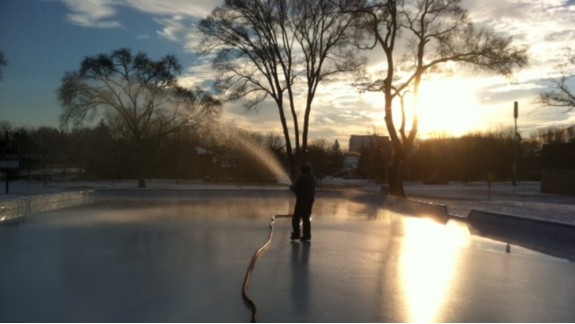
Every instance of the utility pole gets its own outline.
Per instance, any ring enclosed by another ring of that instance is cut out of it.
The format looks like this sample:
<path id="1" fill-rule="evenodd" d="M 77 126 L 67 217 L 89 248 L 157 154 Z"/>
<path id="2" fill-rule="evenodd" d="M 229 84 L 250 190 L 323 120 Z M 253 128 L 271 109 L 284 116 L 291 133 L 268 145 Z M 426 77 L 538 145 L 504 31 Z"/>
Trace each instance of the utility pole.
<path id="1" fill-rule="evenodd" d="M 518 164 L 517 160 L 518 150 L 518 135 L 517 130 L 518 108 L 518 103 L 516 100 L 514 103 L 514 159 L 512 167 L 512 172 L 513 176 L 512 181 L 513 186 L 517 186 L 517 176 Z"/>

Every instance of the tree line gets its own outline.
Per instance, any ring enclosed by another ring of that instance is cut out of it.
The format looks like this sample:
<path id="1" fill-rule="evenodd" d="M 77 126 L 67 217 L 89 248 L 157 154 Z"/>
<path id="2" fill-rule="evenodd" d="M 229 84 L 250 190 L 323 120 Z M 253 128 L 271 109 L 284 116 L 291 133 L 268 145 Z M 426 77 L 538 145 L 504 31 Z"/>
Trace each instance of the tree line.
<path id="1" fill-rule="evenodd" d="M 444 138 L 430 139 L 418 142 L 412 154 L 411 161 L 407 168 L 407 178 L 428 181 L 435 183 L 444 183 L 448 181 L 459 181 L 463 182 L 476 181 L 486 181 L 488 178 L 495 181 L 513 181 L 513 169 L 515 137 L 512 130 L 506 131 L 500 130 L 480 133 L 472 133 L 456 138 Z M 517 155 L 518 180 L 535 181 L 540 180 L 541 164 L 541 156 L 543 145 L 555 143 L 575 143 L 575 126 L 562 128 L 554 127 L 538 130 L 528 138 L 519 140 Z"/>
<path id="2" fill-rule="evenodd" d="M 68 131 L 61 128 L 50 127 L 28 128 L 15 128 L 7 123 L 0 124 L 0 140 L 15 141 L 19 149 L 19 169 L 9 169 L 11 179 L 20 179 L 48 181 L 73 180 L 102 180 L 143 179 L 161 178 L 179 180 L 197 179 L 207 181 L 250 182 L 265 183 L 277 181 L 277 174 L 262 161 L 260 152 L 264 152 L 277 161 L 280 168 L 286 169 L 288 165 L 286 158 L 285 145 L 281 137 L 272 133 L 262 134 L 238 129 L 231 125 L 226 125 L 227 136 L 220 132 L 201 132 L 191 127 L 182 128 L 165 136 L 148 137 L 144 143 L 137 148 L 133 146 L 131 139 L 102 120 L 94 127 L 78 127 Z M 310 160 L 317 168 L 317 175 L 324 176 L 334 173 L 342 167 L 343 155 L 337 139 L 330 147 L 324 139 L 311 141 L 309 146 Z M 145 154 L 145 159 L 140 161 L 140 154 Z M 239 141 L 251 146 L 240 145 Z"/>
<path id="3" fill-rule="evenodd" d="M 0 140 L 9 140 L 18 142 L 20 154 L 20 169 L 11 171 L 11 178 L 48 181 L 71 180 L 112 180 L 137 179 L 142 175 L 134 167 L 137 156 L 133 154 L 131 143 L 117 133 L 102 120 L 97 126 L 75 128 L 69 131 L 51 127 L 27 128 L 13 128 L 7 123 L 0 125 Z M 166 179 L 266 183 L 276 181 L 276 175 L 255 156 L 225 138 L 194 132 L 189 128 L 175 132 L 169 136 L 149 140 L 144 148 L 147 158 L 142 164 L 145 178 L 162 178 Z M 405 178 L 414 181 L 431 181 L 437 183 L 449 181 L 484 181 L 489 177 L 494 180 L 505 181 L 512 179 L 512 169 L 514 137 L 512 131 L 500 130 L 480 133 L 472 133 L 456 138 L 437 138 L 417 141 L 411 154 L 410 163 L 406 168 Z M 527 139 L 521 139 L 518 152 L 518 179 L 533 181 L 540 179 L 540 165 L 542 145 L 553 143 L 575 143 L 575 126 L 561 128 L 555 127 L 538 130 Z M 337 140 L 317 139 L 310 142 L 308 149 L 308 160 L 313 166 L 315 175 L 320 179 L 329 176 L 342 176 L 344 153 Z M 380 148 L 364 147 L 354 176 L 386 182 L 388 174 L 383 161 L 390 158 Z M 271 133 L 263 134 L 237 130 L 233 136 L 249 138 L 252 144 L 271 153 L 283 168 L 287 168 L 286 147 L 281 136 Z"/>

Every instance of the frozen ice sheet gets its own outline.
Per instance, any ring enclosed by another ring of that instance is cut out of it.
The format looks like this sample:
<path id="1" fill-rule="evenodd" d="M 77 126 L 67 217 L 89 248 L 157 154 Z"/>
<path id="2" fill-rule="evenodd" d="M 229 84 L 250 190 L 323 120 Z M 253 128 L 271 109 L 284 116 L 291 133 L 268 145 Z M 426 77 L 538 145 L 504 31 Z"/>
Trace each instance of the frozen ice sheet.
<path id="1" fill-rule="evenodd" d="M 99 198 L 96 204 L 34 215 L 17 227 L 0 227 L 0 321 L 7 322 L 242 322 L 250 320 L 250 312 L 241 299 L 241 285 L 252 255 L 266 240 L 271 215 L 288 213 L 294 206 L 290 193 L 197 191 L 187 195 L 170 193 L 152 195 L 126 192 Z M 348 198 L 319 192 L 313 215 L 311 244 L 289 241 L 289 219 L 277 219 L 272 244 L 257 262 L 248 292 L 258 306 L 260 320 L 264 322 L 386 322 L 430 321 L 451 322 L 575 322 L 575 263 L 514 246 L 506 253 L 506 243 L 472 235 L 466 224 L 453 221 L 443 224 L 377 208 L 380 200 L 362 197 Z"/>

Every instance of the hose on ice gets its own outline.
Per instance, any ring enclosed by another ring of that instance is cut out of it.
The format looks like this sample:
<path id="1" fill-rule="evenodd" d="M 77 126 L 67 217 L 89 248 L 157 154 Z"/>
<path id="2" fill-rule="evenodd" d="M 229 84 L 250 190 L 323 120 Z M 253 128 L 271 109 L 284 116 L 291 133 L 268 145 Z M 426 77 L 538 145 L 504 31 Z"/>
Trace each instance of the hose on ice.
<path id="1" fill-rule="evenodd" d="M 288 214 L 286 215 L 276 215 L 272 216 L 269 226 L 269 232 L 267 241 L 255 252 L 247 269 L 242 288 L 242 297 L 245 303 L 250 307 L 252 312 L 251 317 L 251 322 L 253 323 L 257 322 L 257 308 L 254 302 L 247 293 L 247 290 L 252 276 L 252 272 L 256 262 L 260 255 L 268 248 L 271 243 L 273 235 L 273 225 L 277 217 L 278 218 L 283 217 L 287 218 L 293 216 Z"/>

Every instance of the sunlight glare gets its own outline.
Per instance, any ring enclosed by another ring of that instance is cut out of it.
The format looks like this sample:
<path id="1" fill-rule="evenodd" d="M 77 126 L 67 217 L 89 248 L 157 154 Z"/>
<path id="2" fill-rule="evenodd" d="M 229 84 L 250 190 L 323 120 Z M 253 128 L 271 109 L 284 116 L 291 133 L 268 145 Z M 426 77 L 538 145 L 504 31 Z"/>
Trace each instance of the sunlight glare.
<path id="1" fill-rule="evenodd" d="M 474 93 L 473 83 L 468 80 L 454 78 L 429 81 L 421 85 L 419 104 L 420 127 L 419 130 L 421 137 L 426 138 L 433 137 L 434 134 L 447 134 L 451 136 L 460 136 L 472 131 L 481 127 L 480 122 L 481 111 L 479 103 Z"/>
<path id="2" fill-rule="evenodd" d="M 481 79 L 468 79 L 452 77 L 450 78 L 441 78 L 423 82 L 421 86 L 418 103 L 419 123 L 417 137 L 425 139 L 449 136 L 456 137 L 482 130 L 491 125 L 492 121 L 485 120 L 486 111 L 482 107 L 481 103 L 476 91 L 487 86 Z M 361 116 L 373 121 L 374 127 L 385 127 L 384 96 L 379 92 L 367 92 L 361 94 L 362 107 L 369 108 L 363 111 Z M 405 94 L 406 114 L 405 131 L 409 132 L 412 127 L 413 113 L 413 94 L 409 92 Z M 400 98 L 395 98 L 393 106 L 393 123 L 398 131 L 401 125 L 401 109 Z"/>
<path id="3" fill-rule="evenodd" d="M 407 318 L 412 322 L 434 322 L 441 313 L 441 309 L 456 273 L 461 247 L 467 245 L 470 239 L 467 227 L 461 227 L 454 223 L 443 225 L 437 223 L 429 219 L 409 218 L 405 220 L 404 235 L 404 244 L 400 261 L 400 268 L 401 280 L 407 305 Z"/>

